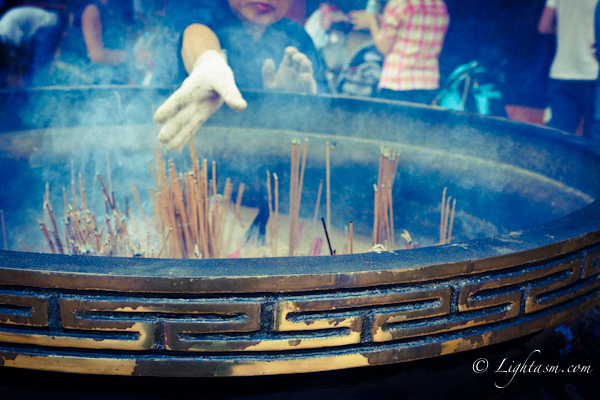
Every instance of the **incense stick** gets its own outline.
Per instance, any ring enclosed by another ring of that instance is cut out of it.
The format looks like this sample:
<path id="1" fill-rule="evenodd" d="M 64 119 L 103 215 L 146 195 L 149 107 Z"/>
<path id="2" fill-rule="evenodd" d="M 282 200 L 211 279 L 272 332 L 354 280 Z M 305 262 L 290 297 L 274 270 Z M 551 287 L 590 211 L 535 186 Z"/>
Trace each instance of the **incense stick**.
<path id="1" fill-rule="evenodd" d="M 80 191 L 80 200 L 82 205 L 82 209 L 87 209 L 86 199 L 85 190 L 83 183 L 82 175 L 80 171 L 78 174 Z"/>
<path id="2" fill-rule="evenodd" d="M 378 243 L 378 234 L 379 212 L 379 196 L 378 189 L 376 184 L 373 184 L 374 190 L 374 212 L 373 233 L 373 246 L 376 246 Z"/>
<path id="3" fill-rule="evenodd" d="M 329 141 L 326 141 L 326 209 L 327 225 L 331 227 L 331 187 L 330 160 L 330 146 Z"/>
<path id="4" fill-rule="evenodd" d="M 60 237 L 58 234 L 58 227 L 55 218 L 53 210 L 49 203 L 46 203 L 45 205 L 47 209 L 49 215 L 54 229 L 53 234 L 54 237 L 60 254 L 64 254 L 64 250 L 61 242 Z"/>
<path id="5" fill-rule="evenodd" d="M 353 222 L 351 221 L 349 222 L 349 226 L 350 244 L 350 254 L 353 254 Z"/>
<path id="6" fill-rule="evenodd" d="M 216 163 L 214 160 L 212 163 L 212 196 L 213 204 L 212 221 L 211 238 L 213 243 L 214 255 L 218 257 L 217 240 L 217 234 L 216 229 L 219 211 L 218 207 L 217 196 L 217 188 L 216 167 Z"/>
<path id="7" fill-rule="evenodd" d="M 293 256 L 295 249 L 296 221 L 295 222 L 297 200 L 297 196 L 299 177 L 299 146 L 297 139 L 293 139 L 291 146 L 290 186 L 289 213 L 289 245 L 288 256 Z"/>
<path id="8" fill-rule="evenodd" d="M 449 196 L 446 201 L 445 209 L 444 214 L 443 238 L 443 243 L 441 244 L 447 244 L 447 236 L 449 221 L 450 209 L 450 205 L 452 197 L 450 196 Z"/>
<path id="9" fill-rule="evenodd" d="M 156 258 L 160 258 L 161 255 L 163 250 L 164 249 L 167 242 L 169 238 L 172 231 L 172 229 L 170 228 L 162 244 L 158 254 Z"/>
<path id="10" fill-rule="evenodd" d="M 271 240 L 271 249 L 272 255 L 274 252 L 274 246 L 273 248 L 275 242 L 273 224 L 274 226 L 273 215 L 273 201 L 270 170 L 266 170 L 267 178 L 267 186 L 268 202 L 268 206 L 269 214 L 267 222 L 269 235 L 269 239 Z"/>
<path id="11" fill-rule="evenodd" d="M 325 234 L 329 249 L 330 253 L 330 255 L 334 255 L 334 251 L 332 249 L 331 243 L 329 237 L 326 224 L 324 218 L 321 218 Z"/>
<path id="12" fill-rule="evenodd" d="M 322 251 L 322 242 L 323 242 L 322 238 L 319 237 L 314 240 L 314 244 L 312 253 L 309 255 L 316 256 L 320 256 Z"/>
<path id="13" fill-rule="evenodd" d="M 221 211 L 219 216 L 219 220 L 218 233 L 219 231 L 218 240 L 218 246 L 221 250 L 223 243 L 223 237 L 225 229 L 224 225 L 229 214 L 230 208 L 231 199 L 233 188 L 230 178 L 227 178 L 225 184 L 222 203 L 221 204 Z"/>
<path id="14" fill-rule="evenodd" d="M 316 202 L 314 215 L 313 222 L 311 230 L 311 241 L 315 242 L 314 241 L 316 237 L 316 227 L 319 210 L 322 192 L 323 184 L 323 180 L 320 180 L 319 186 L 317 194 L 317 200 Z"/>
<path id="15" fill-rule="evenodd" d="M 22 246 L 27 252 L 33 252 L 22 242 L 23 241 L 19 239 L 19 242 Z"/>
<path id="16" fill-rule="evenodd" d="M 440 239 L 438 243 L 440 245 L 449 244 L 452 239 L 452 233 L 455 215 L 456 199 L 453 199 L 451 195 L 446 198 L 447 187 L 445 187 L 443 191 L 440 215 Z"/>
<path id="17" fill-rule="evenodd" d="M 273 256 L 275 257 L 277 256 L 278 246 L 278 232 L 279 210 L 279 184 L 278 177 L 276 173 L 273 174 L 274 179 L 275 195 L 275 226 L 274 231 L 275 229 L 274 238 L 274 251 Z"/>
<path id="18" fill-rule="evenodd" d="M 444 230 L 443 230 L 445 218 L 446 199 L 446 195 L 447 187 L 444 187 L 442 197 L 441 207 L 440 226 L 440 236 L 439 243 L 443 245 L 445 241 Z"/>
<path id="19" fill-rule="evenodd" d="M 75 181 L 74 162 L 75 161 L 71 160 L 71 181 L 72 201 L 73 207 L 77 212 L 78 208 L 76 194 Z"/>
<path id="20" fill-rule="evenodd" d="M 243 183 L 241 183 L 238 189 L 235 207 L 234 212 L 232 219 L 228 237 L 227 244 L 225 248 L 225 253 L 228 254 L 230 250 L 233 234 L 236 224 L 237 219 L 238 221 L 239 215 L 239 211 L 245 187 Z"/>
<path id="21" fill-rule="evenodd" d="M 143 208 L 139 194 L 135 185 L 131 185 L 130 188 L 134 201 L 139 212 L 146 227 L 146 230 L 149 231 L 149 225 L 144 211 Z"/>
<path id="22" fill-rule="evenodd" d="M 114 207 L 115 202 L 111 176 L 110 159 L 108 151 L 106 152 L 107 172 L 108 186 L 109 196 L 110 201 L 111 199 L 111 203 Z"/>
<path id="23" fill-rule="evenodd" d="M 394 250 L 395 248 L 395 236 L 394 219 L 393 206 L 392 191 L 391 182 L 388 188 L 388 200 L 390 228 L 390 250 Z"/>
<path id="24" fill-rule="evenodd" d="M 3 210 L 0 210 L 0 216 L 2 228 L 4 250 L 8 250 L 8 246 L 6 230 L 4 215 Z"/>
<path id="25" fill-rule="evenodd" d="M 396 178 L 397 170 L 399 163 L 399 151 L 393 150 L 389 147 L 385 148 L 381 145 L 380 150 L 379 164 L 377 182 L 374 186 L 374 209 L 373 232 L 373 246 L 381 245 L 385 244 L 386 249 L 391 250 L 395 249 L 395 232 L 394 213 L 393 208 L 394 204 L 393 197 L 393 186 Z"/>
<path id="26" fill-rule="evenodd" d="M 349 251 L 350 247 L 349 230 L 348 226 L 344 226 L 345 243 L 344 246 L 343 253 L 345 254 L 349 254 L 350 250 Z"/>
<path id="27" fill-rule="evenodd" d="M 298 213 L 300 208 L 301 202 L 301 196 L 302 194 L 304 177 L 306 164 L 307 151 L 308 139 L 306 138 L 304 142 L 302 161 L 300 173 L 300 178 L 298 186 L 297 201 L 297 211 Z"/>
<path id="28" fill-rule="evenodd" d="M 450 217 L 449 229 L 447 237 L 447 241 L 448 245 L 451 241 L 452 239 L 452 234 L 454 219 L 455 215 L 456 199 L 453 200 L 453 202 Z"/>

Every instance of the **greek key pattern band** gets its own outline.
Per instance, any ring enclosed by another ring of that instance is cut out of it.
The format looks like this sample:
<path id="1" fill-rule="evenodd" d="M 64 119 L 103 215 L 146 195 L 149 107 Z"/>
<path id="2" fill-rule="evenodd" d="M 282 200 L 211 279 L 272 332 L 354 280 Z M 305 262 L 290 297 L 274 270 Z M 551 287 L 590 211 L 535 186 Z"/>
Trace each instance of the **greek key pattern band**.
<path id="1" fill-rule="evenodd" d="M 399 344 L 404 345 L 428 337 L 441 343 L 478 327 L 515 325 L 550 311 L 591 298 L 598 298 L 600 290 L 600 249 L 594 249 L 545 264 L 535 265 L 419 283 L 387 286 L 357 290 L 303 294 L 253 295 L 212 298 L 191 297 L 121 296 L 99 293 L 62 293 L 58 291 L 0 290 L 0 346 L 16 345 L 43 348 L 81 349 L 94 352 L 113 351 L 129 353 L 194 354 L 232 354 L 305 351 L 329 349 L 368 348 L 380 345 Z"/>

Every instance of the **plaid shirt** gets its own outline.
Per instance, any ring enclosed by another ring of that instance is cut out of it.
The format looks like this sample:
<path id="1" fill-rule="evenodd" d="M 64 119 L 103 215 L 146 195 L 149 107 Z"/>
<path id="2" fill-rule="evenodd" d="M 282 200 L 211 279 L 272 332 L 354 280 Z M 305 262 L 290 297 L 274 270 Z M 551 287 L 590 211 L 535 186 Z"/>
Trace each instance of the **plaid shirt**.
<path id="1" fill-rule="evenodd" d="M 390 0 L 384 8 L 381 21 L 380 38 L 392 42 L 392 48 L 385 58 L 382 74 L 378 87 L 394 90 L 414 90 L 437 89 L 439 85 L 439 64 L 438 60 L 449 23 L 449 17 L 445 3 L 441 0 Z"/>

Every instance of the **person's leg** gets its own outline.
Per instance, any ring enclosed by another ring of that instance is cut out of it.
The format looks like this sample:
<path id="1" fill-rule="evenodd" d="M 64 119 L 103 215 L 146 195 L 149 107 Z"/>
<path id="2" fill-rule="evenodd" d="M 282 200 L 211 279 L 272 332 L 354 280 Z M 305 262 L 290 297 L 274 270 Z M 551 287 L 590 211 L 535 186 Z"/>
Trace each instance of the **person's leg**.
<path id="1" fill-rule="evenodd" d="M 598 79 L 595 84 L 594 112 L 593 121 L 590 127 L 590 132 L 589 130 L 590 137 L 596 140 L 600 140 L 600 79 Z"/>
<path id="2" fill-rule="evenodd" d="M 549 85 L 549 103 L 552 115 L 550 120 L 547 124 L 547 126 L 564 131 L 571 134 L 575 133 L 579 125 L 581 116 L 581 110 L 578 101 L 574 96 L 572 87 L 573 83 L 569 81 L 561 80 L 550 80 Z"/>
<path id="3" fill-rule="evenodd" d="M 594 103 L 595 97 L 595 92 L 596 88 L 595 81 L 581 81 L 580 96 L 582 114 L 584 119 L 584 137 L 591 137 L 592 133 L 592 127 L 594 119 L 595 111 Z"/>

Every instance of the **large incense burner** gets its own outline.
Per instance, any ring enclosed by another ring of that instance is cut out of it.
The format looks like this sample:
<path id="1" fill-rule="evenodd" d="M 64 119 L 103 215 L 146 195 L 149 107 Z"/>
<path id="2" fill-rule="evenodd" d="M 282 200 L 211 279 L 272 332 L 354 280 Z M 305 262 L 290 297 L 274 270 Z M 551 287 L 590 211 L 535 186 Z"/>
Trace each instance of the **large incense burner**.
<path id="1" fill-rule="evenodd" d="M 246 185 L 245 205 L 259 207 L 266 169 L 279 174 L 283 210 L 289 200 L 289 144 L 294 138 L 310 140 L 302 204 L 314 204 L 319 180 L 324 179 L 325 143 L 331 143 L 331 226 L 341 228 L 353 220 L 355 234 L 369 236 L 373 217 L 373 191 L 381 146 L 401 151 L 393 197 L 396 230 L 408 229 L 420 248 L 343 255 L 236 259 L 226 258 L 195 260 L 77 256 L 41 253 L 39 225 L 45 182 L 57 204 L 62 202 L 61 187 L 69 182 L 71 164 L 92 175 L 109 153 L 115 182 L 145 189 L 144 183 L 152 180 L 148 164 L 157 145 L 151 119 L 152 107 L 167 98 L 168 89 L 108 88 L 1 92 L 3 113 L 0 119 L 2 204 L 10 250 L 0 252 L 0 363 L 5 367 L 92 374 L 159 376 L 252 376 L 324 371 L 411 361 L 466 351 L 518 338 L 564 322 L 597 304 L 600 299 L 600 201 L 600 147 L 552 130 L 514 122 L 404 104 L 344 98 L 244 92 L 249 108 L 238 115 L 224 106 L 194 137 L 198 156 L 217 163 L 221 176 Z M 457 201 L 452 243 L 433 245 L 438 230 L 441 194 L 444 187 Z M 186 154 L 165 154 L 183 166 Z M 17 240 L 30 244 L 34 252 L 25 252 Z M 299 214 L 312 217 L 309 206 Z"/>

